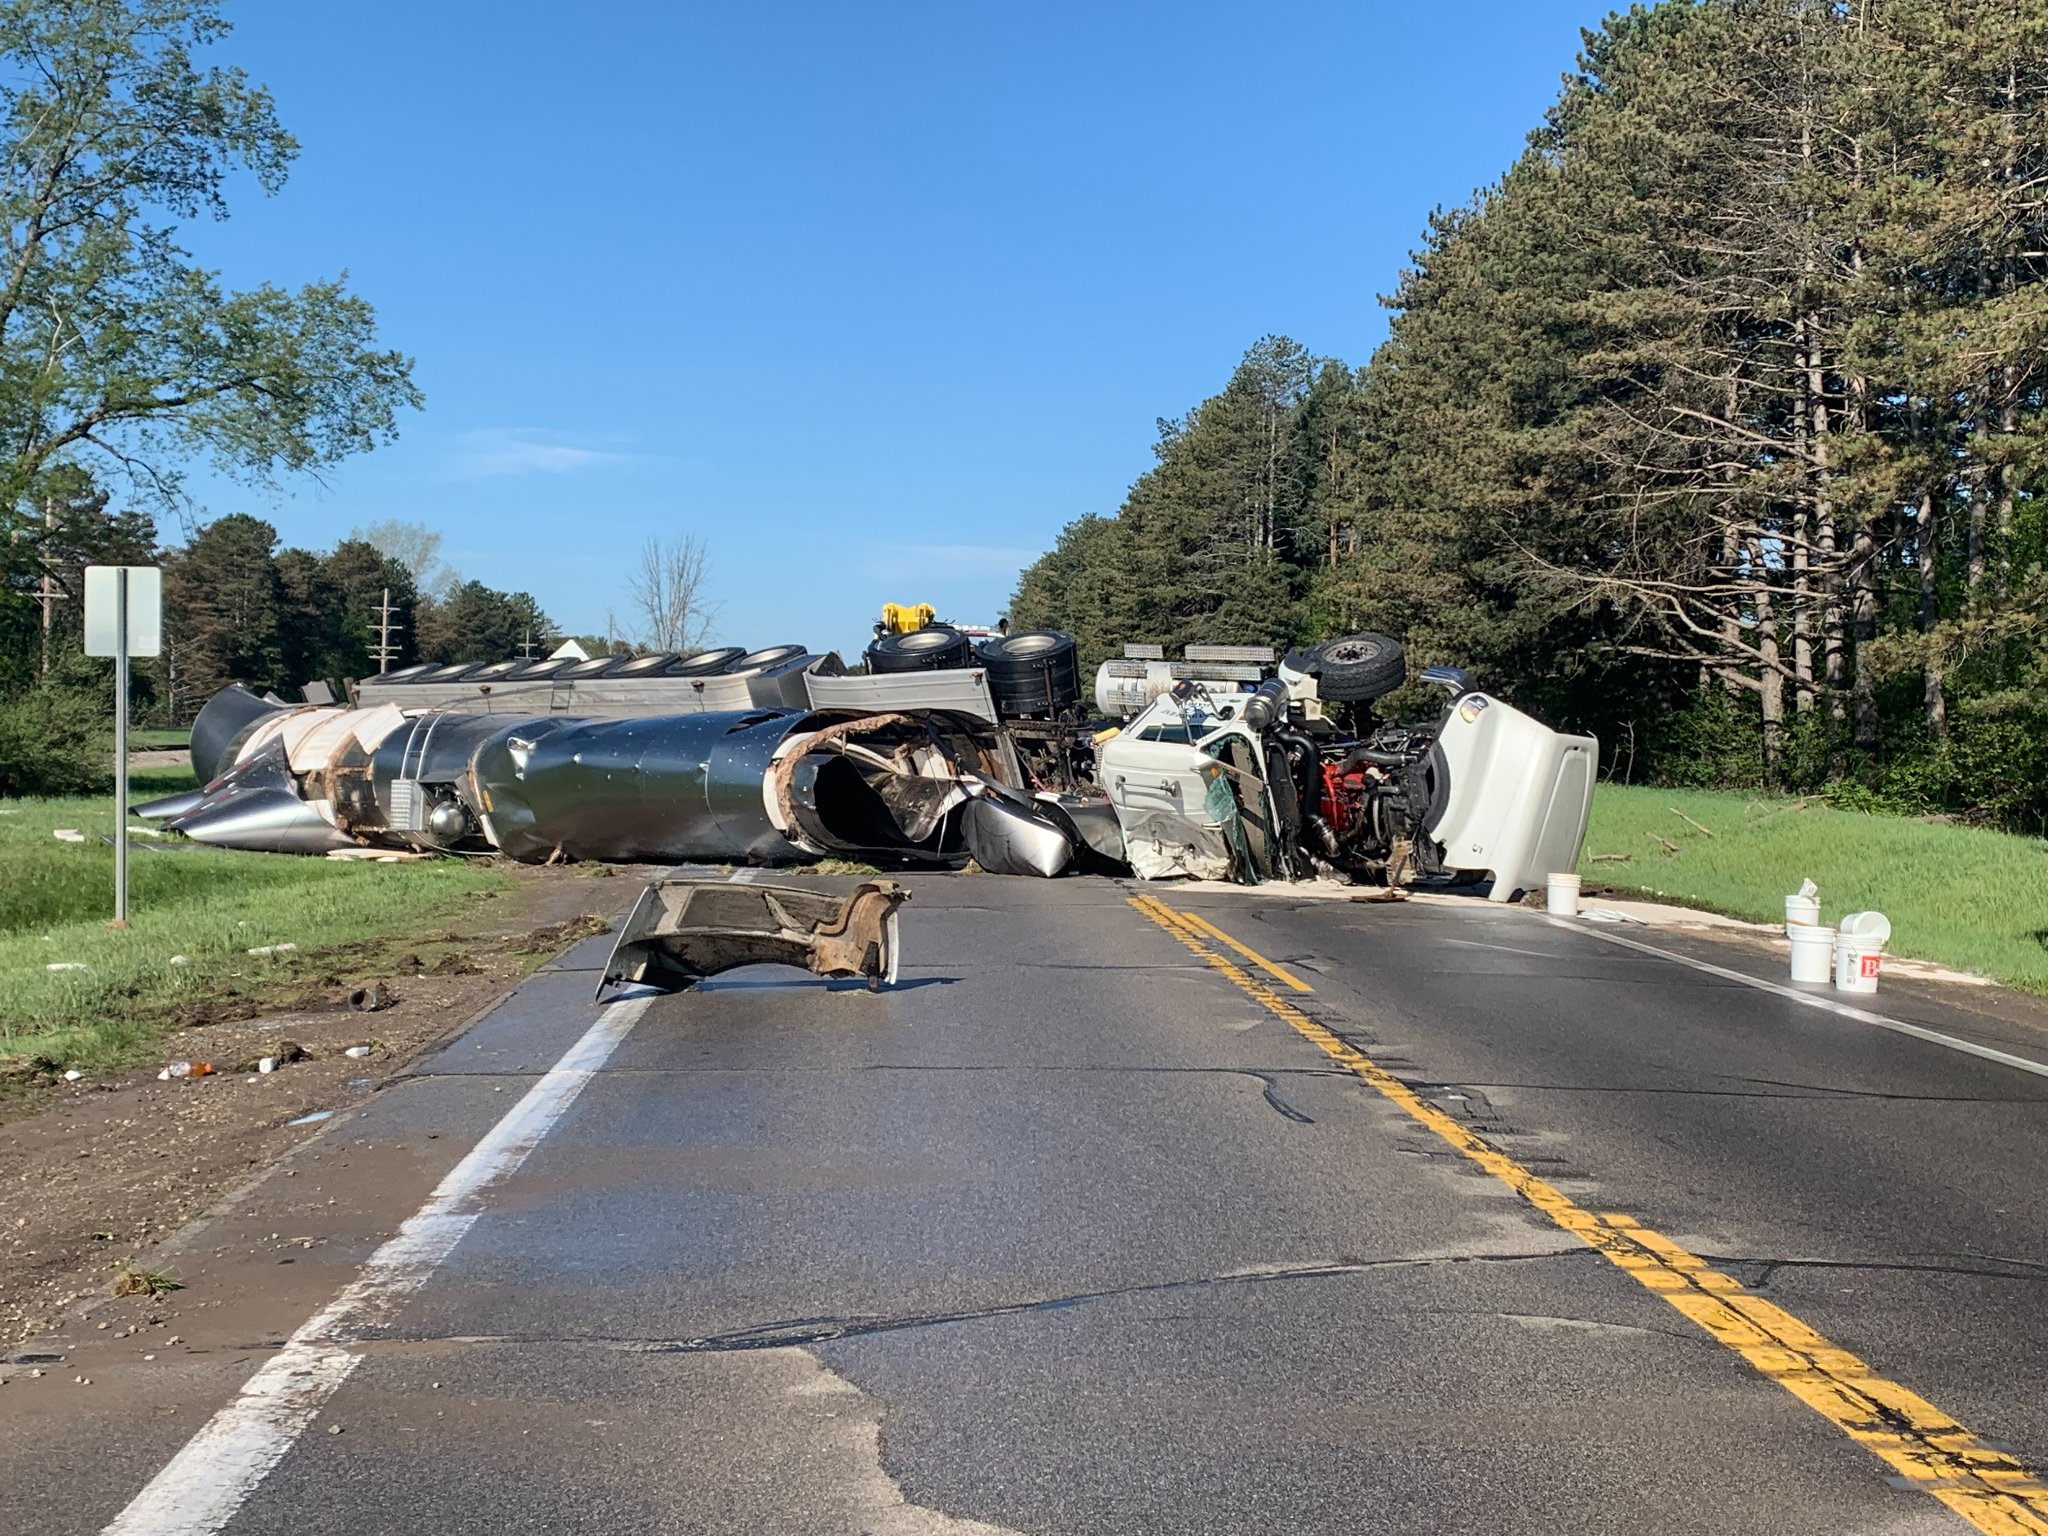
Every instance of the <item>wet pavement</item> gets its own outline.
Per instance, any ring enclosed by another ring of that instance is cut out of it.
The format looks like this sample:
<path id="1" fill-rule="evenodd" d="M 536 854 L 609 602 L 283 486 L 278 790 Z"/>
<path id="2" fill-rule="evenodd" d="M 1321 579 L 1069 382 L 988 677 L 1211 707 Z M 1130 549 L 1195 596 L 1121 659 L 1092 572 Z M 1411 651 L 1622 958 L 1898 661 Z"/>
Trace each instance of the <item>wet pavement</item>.
<path id="1" fill-rule="evenodd" d="M 198 1226 L 166 1261 L 189 1288 L 157 1303 L 111 1302 L 30 1363 L 0 1367 L 0 1527 L 60 1536 L 102 1530 L 172 1461 L 194 1480 L 158 1529 L 288 1533 L 443 1532 L 1939 1532 L 1972 1528 L 1953 1510 L 1430 1127 L 1445 1116 L 1586 1212 L 1626 1213 L 1960 1421 L 1999 1456 L 2048 1469 L 2048 1081 L 1484 903 L 1370 905 L 1081 881 L 913 876 L 901 987 L 879 995 L 778 970 L 744 971 L 645 1005 L 511 1170 L 484 1186 L 452 1246 L 352 1323 L 343 1368 L 305 1423 L 191 1441 L 284 1341 L 344 1290 L 468 1153 L 604 1016 L 589 995 L 607 940 L 588 941 Z M 1278 971 L 1209 939 L 1192 945 L 1128 901 L 1139 890 L 1202 917 Z M 1316 1043 L 1317 1029 L 1414 1092 L 1423 1119 Z M 1986 1027 L 1924 988 L 1899 999 L 1935 1025 Z M 1997 1038 L 2048 1062 L 2048 1036 L 2015 1007 Z"/>

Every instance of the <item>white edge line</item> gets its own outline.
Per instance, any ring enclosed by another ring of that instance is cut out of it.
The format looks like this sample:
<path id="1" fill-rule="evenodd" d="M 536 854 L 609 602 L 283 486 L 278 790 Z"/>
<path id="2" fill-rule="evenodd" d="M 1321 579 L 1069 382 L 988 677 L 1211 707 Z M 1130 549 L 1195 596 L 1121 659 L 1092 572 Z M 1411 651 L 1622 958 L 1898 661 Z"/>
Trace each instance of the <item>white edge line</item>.
<path id="1" fill-rule="evenodd" d="M 367 1260 L 360 1273 L 247 1380 L 235 1399 L 219 1410 L 103 1531 L 102 1536 L 210 1536 L 221 1529 L 281 1459 L 361 1358 L 353 1348 L 366 1329 L 389 1318 L 403 1299 L 423 1284 L 481 1215 L 480 1197 L 492 1184 L 518 1170 L 634 1026 L 653 998 L 642 996 L 613 1004 L 445 1176 L 419 1210 Z"/>
<path id="2" fill-rule="evenodd" d="M 1565 917 L 1545 914 L 1546 920 L 1554 926 L 1680 964 L 1702 972 L 1733 981 L 1806 1005 L 2040 1076 L 2048 1078 L 2048 1063 L 2022 1057 L 1971 1041 L 1862 1009 L 1828 998 L 1666 950 L 1588 926 Z"/>

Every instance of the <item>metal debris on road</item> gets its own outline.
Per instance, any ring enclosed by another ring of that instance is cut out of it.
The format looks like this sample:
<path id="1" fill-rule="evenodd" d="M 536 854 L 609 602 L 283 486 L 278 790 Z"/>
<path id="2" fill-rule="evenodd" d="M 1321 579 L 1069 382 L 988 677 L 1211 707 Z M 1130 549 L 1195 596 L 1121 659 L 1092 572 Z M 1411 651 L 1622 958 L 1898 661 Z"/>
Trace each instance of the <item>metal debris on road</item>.
<path id="1" fill-rule="evenodd" d="M 672 991 L 684 989 L 714 974 L 741 966 L 768 963 L 798 966 L 825 977 L 864 977 L 871 991 L 895 980 L 898 958 L 897 913 L 911 892 L 892 880 L 866 880 L 844 897 L 805 887 L 684 878 L 657 880 L 648 886 L 624 924 L 596 989 L 600 998 L 609 986 L 627 980 Z"/>

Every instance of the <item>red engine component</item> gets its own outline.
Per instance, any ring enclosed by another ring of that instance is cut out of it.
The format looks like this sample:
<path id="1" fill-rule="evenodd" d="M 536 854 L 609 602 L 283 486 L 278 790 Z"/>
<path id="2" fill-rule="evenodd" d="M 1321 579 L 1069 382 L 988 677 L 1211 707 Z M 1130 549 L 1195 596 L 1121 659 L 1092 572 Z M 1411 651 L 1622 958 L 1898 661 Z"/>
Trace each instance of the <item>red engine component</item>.
<path id="1" fill-rule="evenodd" d="M 1359 823 L 1363 814 L 1363 800 L 1366 790 L 1366 775 L 1362 770 L 1346 774 L 1339 763 L 1325 761 L 1320 764 L 1321 779 L 1320 814 L 1341 841 Z"/>

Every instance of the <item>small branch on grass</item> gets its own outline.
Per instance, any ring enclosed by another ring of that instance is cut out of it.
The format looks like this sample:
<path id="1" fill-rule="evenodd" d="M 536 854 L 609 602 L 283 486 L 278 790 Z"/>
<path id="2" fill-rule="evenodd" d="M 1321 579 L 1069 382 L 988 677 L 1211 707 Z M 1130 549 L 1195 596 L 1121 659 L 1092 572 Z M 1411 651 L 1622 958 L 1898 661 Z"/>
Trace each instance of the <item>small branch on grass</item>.
<path id="1" fill-rule="evenodd" d="M 1587 855 L 1588 861 L 1593 862 L 1611 863 L 1632 862 L 1633 854 L 1625 853 L 1603 854 L 1594 853 Z"/>
<path id="2" fill-rule="evenodd" d="M 1659 844 L 1671 855 L 1677 855 L 1682 851 L 1679 845 L 1654 833 L 1645 833 L 1646 837 L 1650 840 Z"/>
<path id="3" fill-rule="evenodd" d="M 1712 830 L 1674 807 L 1667 807 L 1672 813 L 1694 828 L 1710 838 L 1717 836 Z"/>
<path id="4" fill-rule="evenodd" d="M 1772 810 L 1748 823 L 1751 828 L 1758 826 L 1776 817 L 1795 813 L 1806 809 L 1818 801 L 1811 797 L 1804 797 L 1792 804 Z"/>

